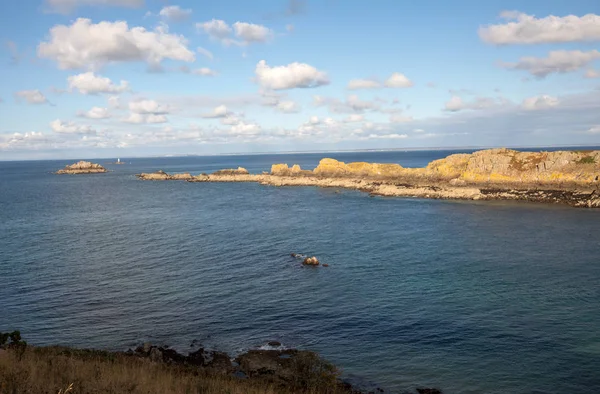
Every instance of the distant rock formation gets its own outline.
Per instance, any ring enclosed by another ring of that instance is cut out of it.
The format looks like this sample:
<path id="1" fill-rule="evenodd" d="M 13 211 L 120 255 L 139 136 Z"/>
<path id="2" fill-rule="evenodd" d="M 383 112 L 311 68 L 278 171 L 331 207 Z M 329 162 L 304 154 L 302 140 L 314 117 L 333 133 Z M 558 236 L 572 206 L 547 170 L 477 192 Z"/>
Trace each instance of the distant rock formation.
<path id="1" fill-rule="evenodd" d="M 237 169 L 226 169 L 220 170 L 215 172 L 214 175 L 247 175 L 250 173 L 246 169 L 242 167 L 238 167 Z"/>
<path id="2" fill-rule="evenodd" d="M 71 165 L 68 165 L 63 169 L 57 171 L 56 174 L 81 174 L 100 173 L 108 172 L 104 167 L 98 164 L 93 163 L 86 161 L 80 161 Z"/>

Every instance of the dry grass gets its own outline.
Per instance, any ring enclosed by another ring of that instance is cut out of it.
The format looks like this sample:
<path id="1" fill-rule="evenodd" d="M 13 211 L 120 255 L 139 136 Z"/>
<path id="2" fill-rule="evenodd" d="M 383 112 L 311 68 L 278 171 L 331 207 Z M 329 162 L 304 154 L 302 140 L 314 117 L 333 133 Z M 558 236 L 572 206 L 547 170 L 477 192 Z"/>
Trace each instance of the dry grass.
<path id="1" fill-rule="evenodd" d="M 23 393 L 39 394 L 121 393 L 167 394 L 171 393 L 236 394 L 285 394 L 295 392 L 288 389 L 273 386 L 261 381 L 243 380 L 227 376 L 203 375 L 197 368 L 182 366 L 153 363 L 146 359 L 108 352 L 79 350 L 58 347 L 38 348 L 28 347 L 20 357 L 14 350 L 0 351 L 0 393 L 12 394 Z M 314 393 L 335 393 L 339 390 L 329 386 L 321 388 L 314 387 L 301 392 Z"/>

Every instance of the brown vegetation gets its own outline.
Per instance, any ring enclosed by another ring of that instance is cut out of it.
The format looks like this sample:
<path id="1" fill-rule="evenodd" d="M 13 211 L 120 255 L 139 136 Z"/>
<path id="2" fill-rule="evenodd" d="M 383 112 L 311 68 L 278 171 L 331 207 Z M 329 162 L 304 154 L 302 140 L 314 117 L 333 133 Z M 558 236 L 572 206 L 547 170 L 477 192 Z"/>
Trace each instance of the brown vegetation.
<path id="1" fill-rule="evenodd" d="M 10 347 L 5 350 L 0 349 L 0 393 L 29 393 L 33 394 L 82 393 L 123 393 L 166 394 L 173 393 L 238 394 L 337 393 L 348 392 L 348 389 L 339 385 L 335 368 L 315 355 L 311 357 L 307 355 L 295 361 L 296 374 L 288 387 L 281 387 L 261 378 L 242 379 L 231 376 L 211 375 L 194 366 L 153 362 L 146 358 L 136 357 L 128 354 L 89 350 L 79 350 L 60 347 L 28 347 L 20 354 Z"/>

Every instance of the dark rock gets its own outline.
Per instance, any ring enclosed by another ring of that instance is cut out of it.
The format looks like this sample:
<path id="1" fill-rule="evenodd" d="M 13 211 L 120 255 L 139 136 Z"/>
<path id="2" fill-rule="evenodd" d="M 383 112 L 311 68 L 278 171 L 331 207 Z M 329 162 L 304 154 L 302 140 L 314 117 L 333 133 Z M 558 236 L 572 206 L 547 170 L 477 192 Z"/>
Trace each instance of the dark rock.
<path id="1" fill-rule="evenodd" d="M 417 392 L 420 394 L 444 394 L 439 389 L 433 388 L 417 388 Z"/>
<path id="2" fill-rule="evenodd" d="M 329 264 L 322 264 L 323 267 L 329 267 Z"/>
<path id="3" fill-rule="evenodd" d="M 267 344 L 270 346 L 274 347 L 278 347 L 282 345 L 279 341 L 269 341 Z"/>
<path id="4" fill-rule="evenodd" d="M 149 357 L 151 361 L 156 362 L 162 362 L 163 360 L 163 355 L 162 351 L 158 348 L 153 346 L 149 353 Z"/>

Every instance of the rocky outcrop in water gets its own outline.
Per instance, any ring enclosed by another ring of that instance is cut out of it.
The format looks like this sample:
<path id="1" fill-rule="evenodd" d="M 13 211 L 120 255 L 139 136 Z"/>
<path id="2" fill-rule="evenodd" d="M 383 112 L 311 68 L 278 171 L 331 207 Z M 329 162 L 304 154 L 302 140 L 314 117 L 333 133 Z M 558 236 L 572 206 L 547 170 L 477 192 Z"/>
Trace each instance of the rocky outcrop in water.
<path id="1" fill-rule="evenodd" d="M 318 266 L 320 263 L 318 259 L 314 256 L 310 257 L 306 257 L 303 261 L 302 263 L 303 265 L 314 266 Z"/>
<path id="2" fill-rule="evenodd" d="M 514 200 L 549 203 L 560 203 L 578 207 L 600 207 L 600 151 L 520 152 L 508 149 L 491 149 L 468 154 L 456 154 L 430 163 L 424 168 L 405 168 L 397 164 L 386 164 L 358 162 L 346 163 L 327 158 L 323 159 L 313 171 L 303 170 L 297 165 L 290 167 L 286 164 L 274 164 L 268 174 L 250 174 L 244 169 L 219 171 L 212 174 L 173 176 L 165 173 L 139 174 L 139 179 L 154 180 L 182 179 L 192 182 L 257 182 L 264 185 L 279 186 L 314 186 L 353 189 L 367 192 L 371 195 L 444 199 L 489 200 Z"/>
<path id="3" fill-rule="evenodd" d="M 64 169 L 57 171 L 56 174 L 81 174 L 100 173 L 108 172 L 104 167 L 98 164 L 93 163 L 86 161 L 80 161 L 71 165 L 67 165 Z"/>

